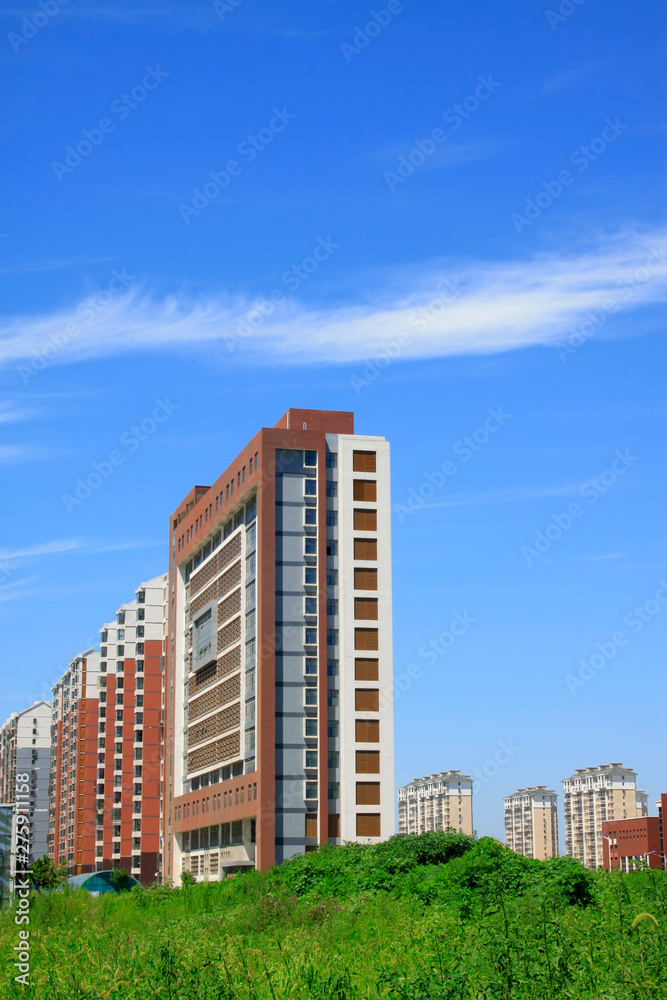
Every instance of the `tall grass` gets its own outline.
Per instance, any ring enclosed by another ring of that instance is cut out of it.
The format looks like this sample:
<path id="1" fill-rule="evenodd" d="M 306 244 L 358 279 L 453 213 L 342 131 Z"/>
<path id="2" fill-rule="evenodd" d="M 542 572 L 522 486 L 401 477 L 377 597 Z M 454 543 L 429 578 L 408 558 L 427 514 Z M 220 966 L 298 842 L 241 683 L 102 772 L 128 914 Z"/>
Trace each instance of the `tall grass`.
<path id="1" fill-rule="evenodd" d="M 82 889 L 34 899 L 31 914 L 32 959 L 30 997 L 112 1000 L 256 998 L 260 1000 L 355 998 L 510 1000 L 644 1000 L 667 997 L 665 946 L 667 873 L 590 873 L 566 859 L 544 863 L 527 861 L 487 839 L 474 843 L 447 834 L 396 839 L 377 847 L 330 847 L 295 859 L 267 873 L 249 873 L 224 883 L 199 884 L 186 889 L 155 888 L 93 899 Z M 26 988 L 13 982 L 12 950 L 18 936 L 11 912 L 0 916 L 0 946 L 7 962 L 0 997 L 26 997 Z"/>

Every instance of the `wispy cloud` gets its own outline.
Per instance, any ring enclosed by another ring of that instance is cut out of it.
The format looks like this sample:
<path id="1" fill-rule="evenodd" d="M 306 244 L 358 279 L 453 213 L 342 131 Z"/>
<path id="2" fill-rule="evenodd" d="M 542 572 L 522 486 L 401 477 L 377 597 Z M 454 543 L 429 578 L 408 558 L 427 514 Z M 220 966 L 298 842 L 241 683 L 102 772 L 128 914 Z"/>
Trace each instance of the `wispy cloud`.
<path id="1" fill-rule="evenodd" d="M 16 408 L 10 401 L 0 401 L 0 424 L 5 423 L 14 423 L 23 421 L 31 418 L 34 414 L 34 410 Z"/>
<path id="2" fill-rule="evenodd" d="M 82 256 L 65 259 L 54 259 L 32 263 L 18 264 L 0 268 L 0 274 L 25 273 L 35 273 L 47 271 L 65 269 L 71 267 L 79 267 L 108 261 L 114 259 L 110 257 L 91 258 Z"/>
<path id="3" fill-rule="evenodd" d="M 232 338 L 235 351 L 250 362 L 279 364 L 348 363 L 365 359 L 397 342 L 403 359 L 494 353 L 556 343 L 589 312 L 612 298 L 618 311 L 667 300 L 667 236 L 661 232 L 624 234 L 599 240 L 597 245 L 564 255 L 541 254 L 531 259 L 497 262 L 441 262 L 392 274 L 385 287 L 371 292 L 360 291 L 352 301 L 314 305 L 288 298 L 258 322 L 251 336 L 244 340 L 238 337 L 239 322 L 257 302 L 251 298 L 226 292 L 203 298 L 181 293 L 160 300 L 141 288 L 117 297 L 85 325 L 55 358 L 57 364 L 130 352 L 211 344 L 223 347 Z M 0 325 L 0 364 L 13 364 L 44 350 L 76 317 L 77 304 L 68 309 L 47 315 L 7 317 Z M 442 280 L 455 278 L 462 293 L 443 309 Z M 618 291 L 629 282 L 632 290 L 627 296 Z M 652 274 L 640 278 L 648 261 Z M 428 320 L 420 319 L 420 310 L 426 310 Z"/>
<path id="4" fill-rule="evenodd" d="M 104 545 L 92 548 L 92 552 L 96 554 L 110 552 L 131 550 L 140 548 L 162 546 L 166 547 L 166 540 L 158 540 L 154 541 L 126 541 Z"/>
<path id="5" fill-rule="evenodd" d="M 561 497 L 578 494 L 581 489 L 581 482 L 571 484 L 517 487 L 497 490 L 482 491 L 455 496 L 449 499 L 432 503 L 425 503 L 422 508 L 446 508 L 486 504 L 523 501 L 536 499 Z"/>
<path id="6" fill-rule="evenodd" d="M 71 450 L 63 449 L 51 449 L 29 444 L 6 444 L 0 446 L 0 463 L 13 464 L 17 464 L 61 458 L 73 452 Z"/>
<path id="7" fill-rule="evenodd" d="M 83 548 L 85 544 L 84 540 L 80 538 L 71 538 L 73 539 L 56 540 L 12 550 L 0 550 L 0 560 L 15 560 L 50 555 L 57 554 Z"/>

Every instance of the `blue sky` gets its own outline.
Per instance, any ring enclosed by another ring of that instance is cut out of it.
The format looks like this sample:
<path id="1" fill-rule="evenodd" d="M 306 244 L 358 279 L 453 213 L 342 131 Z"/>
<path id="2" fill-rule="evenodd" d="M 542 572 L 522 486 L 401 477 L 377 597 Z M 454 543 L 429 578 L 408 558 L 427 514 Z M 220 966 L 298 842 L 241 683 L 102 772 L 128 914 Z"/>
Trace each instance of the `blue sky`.
<path id="1" fill-rule="evenodd" d="M 614 760 L 635 767 L 652 803 L 665 786 L 664 653 L 667 621 L 664 504 L 665 357 L 661 339 L 667 258 L 664 192 L 664 79 L 659 70 L 665 23 L 658 3 L 588 0 L 543 6 L 510 1 L 478 4 L 318 2 L 184 4 L 44 1 L 47 7 L 10 5 L 0 14 L 0 56 L 5 72 L 4 205 L 0 221 L 0 466 L 3 478 L 0 595 L 2 714 L 40 696 L 140 582 L 165 569 L 167 515 L 193 483 L 209 483 L 260 425 L 272 425 L 289 406 L 355 409 L 360 432 L 386 435 L 393 443 L 395 671 L 422 670 L 396 701 L 396 781 L 451 767 L 477 772 L 474 822 L 480 833 L 502 834 L 502 797 L 523 784 L 555 785 L 575 768 Z M 86 501 L 73 506 L 62 499 L 116 449 L 123 460 Z M 449 649 L 439 643 L 458 613 L 470 625 Z M 165 419 L 139 441 L 134 431 L 162 403 Z"/>

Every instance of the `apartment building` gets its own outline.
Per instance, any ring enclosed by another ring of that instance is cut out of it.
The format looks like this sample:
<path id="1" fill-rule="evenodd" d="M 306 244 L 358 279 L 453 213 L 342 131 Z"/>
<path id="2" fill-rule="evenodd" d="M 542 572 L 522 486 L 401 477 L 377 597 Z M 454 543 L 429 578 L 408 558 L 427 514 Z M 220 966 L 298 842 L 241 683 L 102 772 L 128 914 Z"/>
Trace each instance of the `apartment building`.
<path id="1" fill-rule="evenodd" d="M 519 789 L 514 793 L 504 799 L 505 823 L 505 845 L 517 853 L 531 858 L 542 859 L 558 856 L 557 794 L 544 785 Z"/>
<path id="2" fill-rule="evenodd" d="M 31 861 L 48 853 L 48 796 L 50 761 L 50 736 L 51 704 L 41 699 L 19 713 L 13 713 L 0 729 L 0 803 L 15 810 L 17 775 L 29 775 L 29 801 L 21 804 L 29 806 L 29 856 Z M 12 823 L 11 855 L 15 857 L 16 847 L 15 839 L 16 824 Z M 22 788 L 27 782 L 21 782 Z"/>
<path id="3" fill-rule="evenodd" d="M 663 793 L 657 804 L 658 816 L 641 816 L 631 819 L 608 820 L 603 822 L 601 833 L 604 868 L 608 870 L 615 868 L 627 872 L 635 868 L 638 862 L 647 864 L 651 868 L 663 869 L 667 867 L 667 857 L 665 849 L 663 818 L 667 813 L 667 794 Z"/>
<path id="4" fill-rule="evenodd" d="M 473 782 L 471 776 L 462 774 L 457 770 L 450 770 L 415 779 L 408 784 L 398 788 L 399 834 L 419 834 L 432 830 L 444 830 L 449 828 L 472 836 L 473 830 L 472 799 Z"/>
<path id="5" fill-rule="evenodd" d="M 326 842 L 374 841 L 393 835 L 393 717 L 390 699 L 380 712 L 380 692 L 392 686 L 392 650 L 389 446 L 383 437 L 355 435 L 353 413 L 290 409 L 273 428 L 262 428 L 211 486 L 194 486 L 173 513 L 170 523 L 169 620 L 165 678 L 165 874 L 178 883 L 185 869 L 198 878 L 218 879 L 246 866 L 266 867 Z"/>
<path id="6" fill-rule="evenodd" d="M 94 825 L 90 812 L 93 803 L 96 760 L 98 701 L 99 654 L 90 648 L 72 659 L 67 670 L 52 689 L 53 695 L 49 800 L 49 853 L 55 864 L 68 863 L 71 873 L 93 870 L 94 862 Z"/>
<path id="7" fill-rule="evenodd" d="M 587 868 L 595 869 L 603 866 L 602 822 L 610 820 L 633 819 L 648 815 L 646 792 L 637 790 L 636 773 L 630 768 L 624 768 L 621 762 L 587 768 L 577 769 L 574 774 L 563 780 L 566 847 L 566 855 L 578 858 Z"/>
<path id="8" fill-rule="evenodd" d="M 123 866 L 146 885 L 161 871 L 161 728 L 162 672 L 167 586 L 166 574 L 139 585 L 134 600 L 119 607 L 114 620 L 101 627 L 99 653 L 90 649 L 74 658 L 60 681 L 53 687 L 50 853 L 55 863 L 68 862 L 72 875 Z"/>

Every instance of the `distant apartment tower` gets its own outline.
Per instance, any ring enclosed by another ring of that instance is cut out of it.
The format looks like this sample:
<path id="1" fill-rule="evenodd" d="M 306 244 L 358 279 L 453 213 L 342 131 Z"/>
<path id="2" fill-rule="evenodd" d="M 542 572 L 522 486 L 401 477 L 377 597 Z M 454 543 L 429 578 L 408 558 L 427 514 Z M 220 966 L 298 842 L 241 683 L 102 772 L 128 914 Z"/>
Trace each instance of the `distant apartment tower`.
<path id="1" fill-rule="evenodd" d="M 51 704 L 40 699 L 21 712 L 12 714 L 0 729 L 0 801 L 3 805 L 15 807 L 17 775 L 29 775 L 29 791 L 30 833 L 29 854 L 31 861 L 41 857 L 48 852 L 48 828 Z M 11 853 L 15 855 L 16 845 L 13 839 Z M 14 838 L 16 831 L 15 823 L 13 832 Z M 22 787 L 27 783 L 21 782 Z"/>
<path id="2" fill-rule="evenodd" d="M 462 774 L 457 770 L 451 770 L 416 779 L 398 789 L 399 834 L 419 834 L 433 830 L 444 830 L 450 828 L 469 835 L 473 833 L 472 799 L 473 783 L 471 776 Z"/>
<path id="3" fill-rule="evenodd" d="M 137 587 L 135 600 L 121 606 L 114 620 L 100 629 L 100 652 L 89 650 L 74 658 L 62 679 L 54 686 L 51 788 L 51 854 L 55 863 L 66 862 L 73 874 L 123 867 L 145 884 L 150 884 L 161 869 L 161 714 L 163 649 L 165 626 L 167 577 L 163 574 Z"/>
<path id="4" fill-rule="evenodd" d="M 323 843 L 378 840 L 394 833 L 393 786 L 393 714 L 390 700 L 380 709 L 380 691 L 392 687 L 392 652 L 389 446 L 384 438 L 355 435 L 353 413 L 292 409 L 272 428 L 262 428 L 211 486 L 195 486 L 173 513 L 170 526 L 169 639 L 166 668 L 165 873 L 178 883 L 184 869 L 199 878 L 218 879 L 245 866 L 267 867 Z"/>
<path id="5" fill-rule="evenodd" d="M 566 854 L 576 858 L 589 868 L 595 869 L 603 866 L 602 822 L 610 820 L 631 819 L 648 815 L 646 792 L 637 790 L 636 772 L 618 762 L 589 768 L 577 769 L 573 775 L 563 780 L 566 848 Z"/>
<path id="6" fill-rule="evenodd" d="M 504 799 L 505 815 L 505 845 L 517 853 L 531 858 L 542 859 L 558 856 L 557 796 L 554 790 L 548 790 L 545 785 L 522 788 Z"/>

